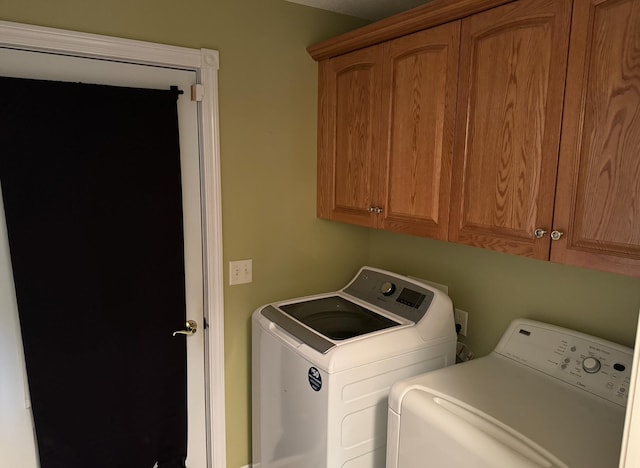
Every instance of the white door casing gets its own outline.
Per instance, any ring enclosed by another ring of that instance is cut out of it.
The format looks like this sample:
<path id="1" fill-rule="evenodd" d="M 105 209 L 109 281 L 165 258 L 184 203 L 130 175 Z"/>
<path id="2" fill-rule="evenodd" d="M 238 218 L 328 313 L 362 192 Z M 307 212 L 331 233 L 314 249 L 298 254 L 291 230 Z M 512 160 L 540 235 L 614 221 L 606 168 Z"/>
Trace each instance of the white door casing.
<path id="1" fill-rule="evenodd" d="M 640 468 L 640 360 L 640 320 L 637 325 L 632 374 L 626 412 L 625 426 L 619 468 Z"/>
<path id="2" fill-rule="evenodd" d="M 221 215 L 217 91 L 218 52 L 211 50 L 196 50 L 4 22 L 0 22 L 0 52 L 3 56 L 0 67 L 0 75 L 88 82 L 125 86 L 162 87 L 168 83 L 179 86 L 187 94 L 178 101 L 183 174 L 185 231 L 185 265 L 187 273 L 187 317 L 202 322 L 202 315 L 207 319 L 208 329 L 201 323 L 197 334 L 188 338 L 189 412 L 188 468 L 223 468 L 226 464 L 225 433 Z M 0 408 L 9 417 L 8 404 L 15 415 L 0 422 L 0 440 L 34 445 L 32 431 L 29 425 L 28 394 L 25 405 L 15 409 L 16 390 L 26 393 L 26 383 L 23 375 L 13 375 L 18 380 L 13 385 L 0 383 Z M 15 362 L 23 362 L 17 319 L 0 309 L 0 335 L 4 344 L 0 351 L 1 373 L 16 370 Z M 12 292 L 11 271 L 3 267 L 0 272 L 0 289 Z M 189 98 L 190 85 L 199 82 L 204 92 L 200 103 L 191 102 Z M 34 448 L 21 455 L 20 466 L 35 466 Z M 0 308 L 13 310 L 15 299 L 12 294 L 4 294 Z M 21 65 L 7 74 L 7 67 L 17 56 Z M 74 66 L 84 70 L 80 79 L 70 71 Z M 10 424 L 18 424 L 10 438 L 8 433 Z"/>

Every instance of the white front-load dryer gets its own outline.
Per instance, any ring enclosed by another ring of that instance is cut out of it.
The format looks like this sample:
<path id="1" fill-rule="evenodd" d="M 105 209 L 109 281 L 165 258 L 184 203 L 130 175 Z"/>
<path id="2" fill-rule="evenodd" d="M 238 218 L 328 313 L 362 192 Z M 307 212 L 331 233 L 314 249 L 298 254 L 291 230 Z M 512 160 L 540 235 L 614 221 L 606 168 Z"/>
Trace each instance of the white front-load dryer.
<path id="1" fill-rule="evenodd" d="M 388 468 L 618 468 L 633 355 L 631 349 L 599 338 L 549 324 L 525 319 L 518 319 L 513 321 L 492 353 L 484 357 L 397 382 L 392 388 L 389 397 Z"/>
<path id="2" fill-rule="evenodd" d="M 456 335 L 451 300 L 444 292 L 411 278 L 371 267 L 363 267 L 346 287 L 339 291 L 265 305 L 254 311 L 252 322 L 252 467 L 260 468 L 385 468 L 385 457 L 388 391 L 393 383 L 404 378 L 450 365 L 455 362 Z"/>

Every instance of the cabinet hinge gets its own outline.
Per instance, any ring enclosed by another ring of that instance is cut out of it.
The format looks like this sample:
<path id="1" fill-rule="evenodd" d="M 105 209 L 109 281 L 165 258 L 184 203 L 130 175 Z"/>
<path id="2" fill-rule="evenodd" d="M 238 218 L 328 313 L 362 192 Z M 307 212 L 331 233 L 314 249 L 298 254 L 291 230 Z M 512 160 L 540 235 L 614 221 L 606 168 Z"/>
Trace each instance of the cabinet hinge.
<path id="1" fill-rule="evenodd" d="M 200 102 L 203 100 L 204 94 L 204 86 L 201 84 L 194 84 L 192 85 L 191 86 L 191 100 L 193 101 Z"/>

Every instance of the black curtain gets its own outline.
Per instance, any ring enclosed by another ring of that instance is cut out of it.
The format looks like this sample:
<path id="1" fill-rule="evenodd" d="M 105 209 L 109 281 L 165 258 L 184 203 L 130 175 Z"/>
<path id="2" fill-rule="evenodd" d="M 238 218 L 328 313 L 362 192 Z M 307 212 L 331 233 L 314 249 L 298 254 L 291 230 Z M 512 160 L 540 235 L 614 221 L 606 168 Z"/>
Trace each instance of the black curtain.
<path id="1" fill-rule="evenodd" d="M 10 78 L 0 78 L 0 178 L 41 468 L 122 468 L 183 467 L 186 454 L 186 347 L 184 335 L 173 337 L 171 332 L 185 328 L 185 303 L 182 207 L 176 90 L 154 90 Z"/>

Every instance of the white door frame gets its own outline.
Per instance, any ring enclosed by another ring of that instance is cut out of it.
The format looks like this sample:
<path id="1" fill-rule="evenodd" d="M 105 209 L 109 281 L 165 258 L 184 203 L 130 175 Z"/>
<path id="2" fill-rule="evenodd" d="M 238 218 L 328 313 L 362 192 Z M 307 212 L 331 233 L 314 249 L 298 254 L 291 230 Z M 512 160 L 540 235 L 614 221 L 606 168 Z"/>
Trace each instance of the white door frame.
<path id="1" fill-rule="evenodd" d="M 218 101 L 218 78 L 219 60 L 218 51 L 207 49 L 193 49 L 70 31 L 0 21 L 0 46 L 34 51 L 58 53 L 80 57 L 105 59 L 123 62 L 176 68 L 195 71 L 203 91 L 199 108 L 199 118 L 202 200 L 204 300 L 204 311 L 208 326 L 204 332 L 208 366 L 205 373 L 207 384 L 208 465 L 212 468 L 225 468 L 226 462 L 224 372 L 224 338 L 221 207 L 220 159 Z"/>
<path id="2" fill-rule="evenodd" d="M 637 325 L 634 355 L 631 379 L 627 403 L 625 425 L 623 436 L 623 441 L 619 466 L 621 468 L 636 468 L 640 467 L 640 320 Z"/>

